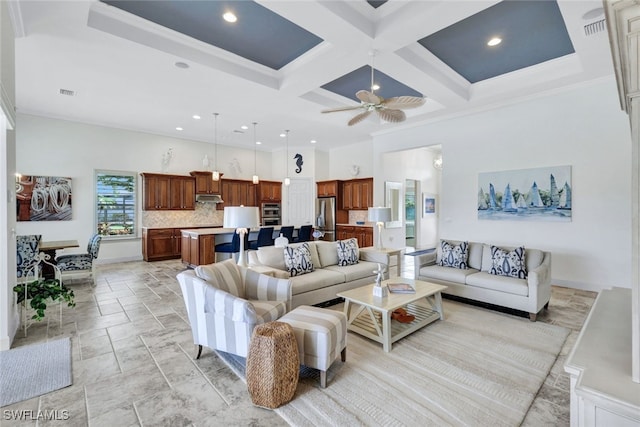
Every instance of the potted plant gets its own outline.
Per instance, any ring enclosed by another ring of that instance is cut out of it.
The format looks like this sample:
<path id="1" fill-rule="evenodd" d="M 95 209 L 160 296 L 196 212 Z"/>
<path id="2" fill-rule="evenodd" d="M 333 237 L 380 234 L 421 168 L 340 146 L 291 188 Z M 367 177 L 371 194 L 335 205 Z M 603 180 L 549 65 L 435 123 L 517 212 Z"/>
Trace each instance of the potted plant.
<path id="1" fill-rule="evenodd" d="M 30 299 L 30 305 L 36 312 L 31 318 L 38 321 L 43 319 L 45 315 L 45 311 L 47 307 L 47 300 L 58 301 L 65 301 L 69 307 L 75 307 L 74 296 L 73 290 L 66 287 L 57 279 L 43 279 L 41 278 L 33 281 L 16 285 L 13 289 L 17 296 L 17 302 L 22 303 L 26 299 Z"/>

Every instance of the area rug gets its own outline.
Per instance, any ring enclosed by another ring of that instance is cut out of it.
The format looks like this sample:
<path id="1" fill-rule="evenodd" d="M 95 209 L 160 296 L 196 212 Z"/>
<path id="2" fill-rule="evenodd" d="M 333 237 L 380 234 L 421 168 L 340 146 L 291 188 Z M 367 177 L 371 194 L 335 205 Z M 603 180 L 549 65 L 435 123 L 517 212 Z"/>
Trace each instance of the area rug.
<path id="1" fill-rule="evenodd" d="M 32 398 L 71 385 L 72 381 L 71 368 L 71 345 L 69 337 L 39 344 L 34 344 L 0 352 L 0 407 Z"/>
<path id="2" fill-rule="evenodd" d="M 427 326 L 395 343 L 390 353 L 384 353 L 381 345 L 351 332 L 347 335 L 347 363 L 336 360 L 327 374 L 327 388 L 319 388 L 317 370 L 303 368 L 294 399 L 276 410 L 283 419 L 294 426 L 334 426 L 429 425 L 518 426 L 523 420 L 532 402 L 554 363 L 570 330 L 562 327 L 536 322 L 451 301 L 444 301 L 445 319 Z M 244 359 L 224 353 L 219 353 L 236 373 L 244 379 Z"/>
<path id="3" fill-rule="evenodd" d="M 425 254 L 431 253 L 435 251 L 437 249 L 433 248 L 427 248 L 429 249 L 424 249 L 416 250 L 412 252 L 405 252 L 405 255 L 410 256 L 419 256 Z"/>

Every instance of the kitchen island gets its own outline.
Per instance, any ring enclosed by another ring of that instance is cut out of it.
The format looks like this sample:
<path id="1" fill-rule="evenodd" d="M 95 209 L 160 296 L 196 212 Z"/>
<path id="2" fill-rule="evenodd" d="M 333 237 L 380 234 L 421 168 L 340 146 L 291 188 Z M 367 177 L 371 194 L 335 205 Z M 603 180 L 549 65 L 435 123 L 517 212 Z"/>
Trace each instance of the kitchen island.
<path id="1" fill-rule="evenodd" d="M 181 229 L 181 252 L 182 262 L 189 267 L 194 267 L 200 265 L 211 264 L 215 262 L 215 245 L 231 241 L 236 228 L 215 228 Z M 249 236 L 249 240 L 255 240 L 261 227 L 250 228 Z M 273 226 L 274 230 L 273 237 L 278 238 L 281 226 Z M 297 232 L 299 228 L 294 228 L 294 236 Z"/>

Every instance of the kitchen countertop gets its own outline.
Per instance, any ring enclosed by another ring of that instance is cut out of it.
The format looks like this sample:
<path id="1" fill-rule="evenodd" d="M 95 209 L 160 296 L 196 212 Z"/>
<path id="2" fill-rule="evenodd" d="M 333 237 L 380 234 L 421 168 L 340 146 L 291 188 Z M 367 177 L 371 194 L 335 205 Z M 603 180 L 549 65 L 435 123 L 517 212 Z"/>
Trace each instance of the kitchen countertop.
<path id="1" fill-rule="evenodd" d="M 187 234 L 191 236 L 209 235 L 230 234 L 235 232 L 236 228 L 225 228 L 219 227 L 215 228 L 180 229 L 183 234 Z M 258 232 L 261 227 L 257 227 L 255 228 L 251 228 L 249 232 Z M 274 228 L 274 232 L 280 230 L 281 226 L 271 226 Z"/>
<path id="2" fill-rule="evenodd" d="M 178 229 L 187 229 L 208 228 L 218 228 L 222 226 L 218 225 L 189 225 L 187 226 L 155 226 L 151 227 L 147 226 L 144 226 L 140 227 L 144 230 L 163 229 L 171 228 Z"/>
<path id="3" fill-rule="evenodd" d="M 335 225 L 338 226 L 344 226 L 363 227 L 368 227 L 366 228 L 374 227 L 375 224 L 373 223 L 358 224 L 346 223 L 348 224 L 343 223 L 339 223 Z"/>

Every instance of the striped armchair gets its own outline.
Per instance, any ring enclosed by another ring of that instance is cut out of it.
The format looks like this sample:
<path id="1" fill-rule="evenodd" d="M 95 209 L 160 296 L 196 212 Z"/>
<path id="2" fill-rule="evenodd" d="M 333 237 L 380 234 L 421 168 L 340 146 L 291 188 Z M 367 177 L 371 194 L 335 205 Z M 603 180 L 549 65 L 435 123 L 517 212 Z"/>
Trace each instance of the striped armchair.
<path id="1" fill-rule="evenodd" d="M 256 325 L 279 319 L 290 310 L 292 297 L 290 280 L 275 278 L 237 265 L 232 258 L 222 262 L 196 267 L 195 271 L 187 270 L 177 275 L 185 302 L 195 344 L 199 346 L 197 358 L 201 356 L 202 346 L 246 357 L 252 332 Z"/>

